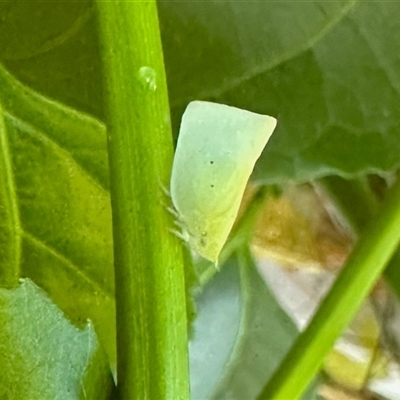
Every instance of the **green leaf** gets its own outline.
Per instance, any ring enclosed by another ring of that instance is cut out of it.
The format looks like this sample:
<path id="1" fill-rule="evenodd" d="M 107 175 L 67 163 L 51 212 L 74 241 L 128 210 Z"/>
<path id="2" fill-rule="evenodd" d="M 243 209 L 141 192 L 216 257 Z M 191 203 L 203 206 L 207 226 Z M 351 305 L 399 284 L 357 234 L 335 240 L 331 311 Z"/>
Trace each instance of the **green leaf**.
<path id="1" fill-rule="evenodd" d="M 254 177 L 267 183 L 281 183 L 291 179 L 304 181 L 332 174 L 350 177 L 372 171 L 392 169 L 399 165 L 398 125 L 400 104 L 397 61 L 398 35 L 400 27 L 397 16 L 397 4 L 388 2 L 361 2 L 347 0 L 335 2 L 260 2 L 208 1 L 203 3 L 164 1 L 158 3 L 175 133 L 185 106 L 192 99 L 208 99 L 279 117 L 278 127 L 257 166 Z M 6 66 L 31 87 L 72 106 L 104 118 L 99 50 L 94 13 L 88 4 L 74 5 L 54 1 L 24 8 L 16 3 L 5 3 L 0 6 L 0 15 L 7 15 L 1 33 L 0 59 L 5 60 Z M 44 26 L 43 33 L 34 39 L 28 24 L 16 27 L 12 21 L 29 19 L 33 18 L 34 26 Z M 17 46 L 14 60 L 9 42 Z"/>
<path id="2" fill-rule="evenodd" d="M 167 66 L 176 126 L 180 115 L 189 99 L 210 99 L 258 112 L 278 116 L 278 126 L 255 170 L 255 178 L 268 183 L 282 183 L 290 179 L 304 181 L 331 174 L 352 176 L 371 171 L 392 169 L 399 165 L 400 143 L 398 136 L 400 111 L 399 78 L 397 63 L 399 22 L 397 16 L 398 4 L 385 2 L 357 2 L 353 1 L 296 3 L 268 2 L 257 3 L 219 2 L 210 1 L 196 5 L 191 3 L 178 4 L 171 1 L 160 3 Z"/>
<path id="3" fill-rule="evenodd" d="M 165 55 L 170 86 L 174 106 L 186 103 L 194 96 L 204 98 L 215 98 L 256 76 L 264 73 L 292 58 L 311 47 L 333 27 L 354 5 L 355 1 L 327 2 L 298 2 L 280 3 L 269 1 L 255 3 L 231 1 L 209 1 L 200 3 L 184 2 L 177 4 L 173 1 L 164 0 L 159 3 L 160 16 L 164 37 Z M 190 48 L 196 51 L 186 51 Z"/>
<path id="4" fill-rule="evenodd" d="M 289 349 L 298 334 L 294 324 L 281 308 L 260 276 L 250 258 L 242 255 L 237 258 L 231 258 L 203 289 L 196 299 L 198 315 L 193 327 L 193 337 L 190 343 L 191 396 L 193 400 L 217 399 L 244 400 L 255 399 Z M 305 398 L 314 398 L 314 393 L 312 389 Z"/>
<path id="5" fill-rule="evenodd" d="M 108 185 L 105 127 L 95 119 L 42 96 L 18 82 L 0 66 L 0 104 L 3 104 L 0 117 L 0 136 L 1 170 L 6 172 L 2 177 L 0 189 L 1 211 L 6 218 L 2 219 L 0 241 L 1 252 L 8 256 L 0 259 L 0 271 L 9 271 L 12 264 L 14 278 L 21 276 L 30 278 L 48 293 L 53 300 L 76 322 L 83 322 L 90 318 L 96 327 L 112 363 L 115 363 L 115 349 L 111 215 Z M 10 287 L 10 281 L 2 281 Z M 71 292 L 75 300 L 71 302 Z"/>
<path id="6" fill-rule="evenodd" d="M 94 6 L 92 2 L 82 1 L 72 3 L 55 0 L 43 2 L 0 2 L 1 23 L 0 30 L 0 59 L 7 69 L 30 87 L 61 102 L 99 117 L 104 117 L 102 90 L 101 66 L 98 43 L 97 20 Z"/>
<path id="7" fill-rule="evenodd" d="M 100 347 L 92 325 L 88 323 L 83 330 L 77 329 L 68 322 L 60 311 L 30 280 L 26 278 L 20 286 L 14 289 L 0 289 L 0 366 L 2 372 L 0 376 L 0 398 L 10 400 L 24 400 L 39 399 L 43 400 L 62 399 L 68 400 L 81 399 L 105 399 L 110 391 L 111 381 L 108 371 L 108 362 Z"/>
<path id="8" fill-rule="evenodd" d="M 20 250 L 21 241 L 20 238 L 20 230 L 19 219 L 16 201 L 16 196 L 12 173 L 11 156 L 8 149 L 9 147 L 5 123 L 4 112 L 0 104 L 0 187 L 4 189 L 0 191 L 0 244 L 5 244 L 4 246 L 0 245 L 0 261 L 3 268 L 0 268 L 0 279 L 4 286 L 9 287 L 13 287 L 16 283 L 19 276 Z"/>

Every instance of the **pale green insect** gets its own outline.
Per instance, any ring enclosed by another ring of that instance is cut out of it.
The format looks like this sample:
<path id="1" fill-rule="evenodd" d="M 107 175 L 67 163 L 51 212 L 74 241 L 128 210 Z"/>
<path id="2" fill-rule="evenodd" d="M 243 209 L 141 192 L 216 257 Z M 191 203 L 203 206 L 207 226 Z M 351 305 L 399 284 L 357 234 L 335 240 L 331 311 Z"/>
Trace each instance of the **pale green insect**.
<path id="1" fill-rule="evenodd" d="M 201 101 L 195 101 L 190 103 L 183 114 L 177 146 L 172 169 L 170 188 L 171 197 L 178 217 L 178 224 L 182 231 L 181 235 L 188 243 L 190 248 L 203 257 L 216 263 L 221 250 L 227 239 L 236 218 L 244 191 L 255 164 L 276 126 L 276 118 L 258 114 L 226 105 Z"/>

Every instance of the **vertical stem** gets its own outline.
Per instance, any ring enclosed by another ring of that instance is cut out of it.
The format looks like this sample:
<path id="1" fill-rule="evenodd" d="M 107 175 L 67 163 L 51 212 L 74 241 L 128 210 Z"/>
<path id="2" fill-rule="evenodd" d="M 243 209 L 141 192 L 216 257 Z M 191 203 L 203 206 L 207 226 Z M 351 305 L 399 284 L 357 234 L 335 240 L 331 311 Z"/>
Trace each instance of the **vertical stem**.
<path id="1" fill-rule="evenodd" d="M 346 180 L 338 176 L 324 177 L 320 182 L 342 214 L 346 219 L 356 236 L 361 236 L 368 223 L 376 214 L 381 206 L 370 188 L 361 179 Z M 385 269 L 384 276 L 395 294 L 400 300 L 400 248 L 398 248 Z"/>
<path id="2" fill-rule="evenodd" d="M 143 2 L 97 1 L 98 5 L 107 93 L 109 133 L 108 141 L 113 219 L 117 314 L 117 333 L 118 383 L 121 400 L 141 399 L 176 400 L 188 398 L 187 337 L 183 265 L 180 244 L 167 229 L 172 224 L 163 205 L 167 202 L 161 188 L 167 184 L 171 168 L 173 151 L 167 91 L 159 29 L 156 4 L 154 0 Z"/>

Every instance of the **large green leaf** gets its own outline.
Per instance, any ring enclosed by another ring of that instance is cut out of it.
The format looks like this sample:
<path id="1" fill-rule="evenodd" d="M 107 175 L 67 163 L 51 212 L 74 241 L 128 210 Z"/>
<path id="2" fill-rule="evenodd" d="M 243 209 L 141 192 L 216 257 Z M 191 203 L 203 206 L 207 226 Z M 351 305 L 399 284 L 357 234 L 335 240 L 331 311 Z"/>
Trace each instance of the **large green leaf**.
<path id="1" fill-rule="evenodd" d="M 67 2 L 59 0 L 25 2 L 15 1 L 0 2 L 0 61 L 21 80 L 28 85 L 44 94 L 71 106 L 100 117 L 104 116 L 102 92 L 101 66 L 98 43 L 97 22 L 94 3 L 90 1 Z"/>
<path id="2" fill-rule="evenodd" d="M 1 253 L 7 256 L 0 258 L 1 275 L 12 274 L 16 280 L 19 276 L 28 277 L 47 291 L 53 300 L 76 322 L 92 319 L 113 363 L 115 348 L 111 220 L 107 173 L 106 139 L 104 126 L 94 119 L 42 96 L 20 84 L 0 66 L 0 103 L 3 107 L 0 111 L 0 137 L 1 183 L 0 192 L 2 220 L 0 227 Z M 3 283 L 10 283 L 10 277 L 3 279 Z"/>
<path id="3" fill-rule="evenodd" d="M 256 169 L 255 177 L 270 183 L 280 183 L 289 179 L 303 181 L 334 173 L 348 176 L 395 167 L 399 164 L 398 116 L 399 110 L 397 52 L 400 24 L 397 17 L 399 6 L 396 2 L 358 2 L 354 0 L 331 2 L 320 1 L 306 2 L 237 2 L 233 1 L 177 2 L 168 0 L 159 2 L 159 9 L 170 93 L 176 132 L 183 109 L 191 99 L 211 99 L 259 112 L 278 116 L 279 125 Z M 20 3 L 1 3 L 0 13 L 7 16 L 1 30 L 0 58 L 8 68 L 30 86 L 74 107 L 103 116 L 101 75 L 95 17 L 92 7 L 86 3 L 73 5 L 53 0 L 55 2 L 35 4 L 35 10 Z M 29 19 L 43 28 L 41 35 L 33 36 L 28 24 L 17 25 L 12 21 Z"/>
<path id="4" fill-rule="evenodd" d="M 255 177 L 269 183 L 279 183 L 292 179 L 303 181 L 334 173 L 350 175 L 397 167 L 400 160 L 400 143 L 398 139 L 400 100 L 398 87 L 400 81 L 397 57 L 398 40 L 400 25 L 398 18 L 399 4 L 387 2 L 267 2 L 204 2 L 197 4 L 186 2 L 177 4 L 172 1 L 160 3 L 164 34 L 165 52 L 175 116 L 179 116 L 188 100 L 195 98 L 211 99 L 263 113 L 269 113 L 278 117 L 278 127 L 257 166 Z"/>
<path id="5" fill-rule="evenodd" d="M 106 399 L 111 387 L 111 378 L 108 372 L 108 362 L 102 351 L 94 331 L 93 326 L 89 324 L 82 330 L 76 328 L 67 321 L 60 311 L 28 278 L 18 287 L 14 289 L 0 289 L 0 365 L 1 369 L 0 380 L 0 398 L 10 400 L 30 400 L 35 399 L 48 400 L 59 399 L 68 400 L 91 399 L 95 400 Z"/>
<path id="6" fill-rule="evenodd" d="M 285 2 L 267 1 L 254 3 L 248 2 L 226 1 L 222 2 L 213 0 L 197 3 L 185 1 L 178 5 L 172 0 L 161 0 L 159 6 L 164 37 L 165 53 L 173 106 L 185 103 L 194 97 L 217 97 L 293 58 L 310 48 L 332 29 L 355 4 L 353 0 L 337 2 Z"/>

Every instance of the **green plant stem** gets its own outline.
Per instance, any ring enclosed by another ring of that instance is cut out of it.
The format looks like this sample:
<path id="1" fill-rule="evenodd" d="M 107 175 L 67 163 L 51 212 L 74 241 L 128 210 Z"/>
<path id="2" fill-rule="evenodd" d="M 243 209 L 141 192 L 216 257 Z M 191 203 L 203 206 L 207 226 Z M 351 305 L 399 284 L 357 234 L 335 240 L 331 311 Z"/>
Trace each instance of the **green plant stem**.
<path id="1" fill-rule="evenodd" d="M 108 142 L 113 220 L 117 321 L 117 361 L 118 387 L 121 400 L 165 399 L 178 400 L 188 398 L 187 332 L 182 251 L 178 240 L 167 230 L 173 224 L 164 206 L 167 200 L 161 188 L 167 184 L 171 170 L 173 150 L 167 91 L 156 7 L 155 1 L 134 2 L 104 1 L 98 0 L 98 6 L 107 94 L 109 138 Z"/>
<path id="2" fill-rule="evenodd" d="M 357 237 L 361 236 L 369 221 L 371 221 L 378 211 L 381 205 L 379 203 L 377 198 L 369 187 L 365 181 L 359 179 L 347 180 L 337 176 L 323 178 L 320 182 L 335 204 L 345 218 L 350 227 Z M 400 249 L 398 248 L 387 265 L 384 272 L 384 276 L 391 288 L 396 295 L 400 300 Z"/>
<path id="3" fill-rule="evenodd" d="M 259 399 L 277 400 L 286 399 L 298 399 L 311 381 L 339 336 L 354 316 L 357 311 L 379 277 L 396 248 L 400 239 L 400 179 L 390 191 L 377 218 L 373 220 L 360 239 L 349 258 L 344 268 L 339 275 L 332 288 L 324 299 L 307 329 L 301 334 L 268 384 L 260 394 Z"/>

